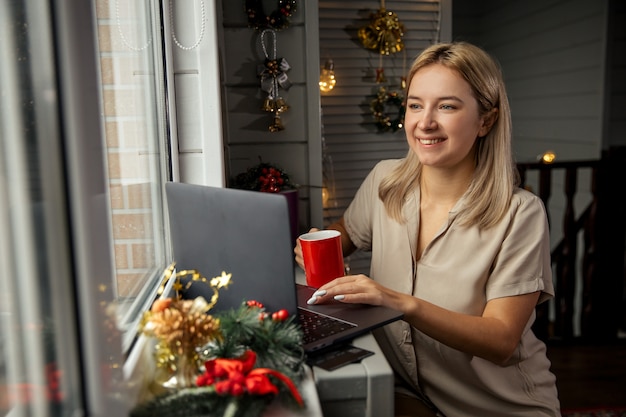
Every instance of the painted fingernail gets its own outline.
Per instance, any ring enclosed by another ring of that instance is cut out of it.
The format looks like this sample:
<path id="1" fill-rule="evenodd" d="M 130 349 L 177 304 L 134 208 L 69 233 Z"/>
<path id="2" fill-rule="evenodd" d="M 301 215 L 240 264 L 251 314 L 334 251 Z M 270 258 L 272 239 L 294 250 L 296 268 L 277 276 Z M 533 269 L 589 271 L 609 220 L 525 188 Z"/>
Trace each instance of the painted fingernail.
<path id="1" fill-rule="evenodd" d="M 317 297 L 326 295 L 327 291 L 325 290 L 319 290 L 313 293 L 313 297 Z"/>
<path id="2" fill-rule="evenodd" d="M 334 296 L 334 299 L 338 301 L 340 301 L 344 299 L 346 297 L 343 295 L 338 295 Z"/>
<path id="3" fill-rule="evenodd" d="M 312 305 L 316 303 L 317 299 L 317 298 L 318 297 L 315 296 L 311 297 L 308 301 L 307 299 L 307 304 L 310 305 Z"/>

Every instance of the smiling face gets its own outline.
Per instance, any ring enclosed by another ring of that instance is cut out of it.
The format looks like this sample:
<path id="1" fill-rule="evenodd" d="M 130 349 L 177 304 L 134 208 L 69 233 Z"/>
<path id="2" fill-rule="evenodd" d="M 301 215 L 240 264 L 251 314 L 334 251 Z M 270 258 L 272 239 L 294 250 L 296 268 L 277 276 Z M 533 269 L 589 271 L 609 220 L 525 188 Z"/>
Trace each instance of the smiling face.
<path id="1" fill-rule="evenodd" d="M 474 169 L 474 145 L 478 137 L 486 135 L 490 127 L 479 113 L 479 106 L 468 82 L 463 79 L 459 73 L 440 64 L 431 64 L 416 72 L 410 81 L 408 93 L 405 120 L 405 128 L 408 144 L 425 167 L 452 169 Z"/>

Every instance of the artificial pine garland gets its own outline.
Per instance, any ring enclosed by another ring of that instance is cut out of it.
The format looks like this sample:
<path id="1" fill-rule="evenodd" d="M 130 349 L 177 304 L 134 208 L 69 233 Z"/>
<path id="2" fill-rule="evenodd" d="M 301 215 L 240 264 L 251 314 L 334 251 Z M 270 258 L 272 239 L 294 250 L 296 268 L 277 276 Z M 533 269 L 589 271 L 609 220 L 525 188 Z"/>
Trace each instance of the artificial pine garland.
<path id="1" fill-rule="evenodd" d="M 260 303 L 253 301 L 243 302 L 239 308 L 213 315 L 219 322 L 223 337 L 217 338 L 202 348 L 199 355 L 207 361 L 213 358 L 228 359 L 240 358 L 246 351 L 256 352 L 255 370 L 269 369 L 285 376 L 297 385 L 303 378 L 305 356 L 301 344 L 302 333 L 292 317 L 287 317 L 286 311 L 268 313 Z M 131 413 L 131 417 L 170 416 L 185 416 L 246 417 L 259 416 L 271 401 L 277 399 L 284 407 L 299 407 L 289 387 L 284 384 L 284 380 L 271 373 L 267 376 L 278 389 L 278 395 L 254 395 L 246 392 L 241 395 L 231 395 L 218 392 L 217 385 L 201 386 L 181 389 L 158 396 L 147 402 L 138 405 Z"/>
<path id="2" fill-rule="evenodd" d="M 222 332 L 226 336 L 205 346 L 201 351 L 201 355 L 205 360 L 211 358 L 239 358 L 247 348 L 257 353 L 257 366 L 259 367 L 275 369 L 293 379 L 297 380 L 301 378 L 305 359 L 304 351 L 302 347 L 302 333 L 299 327 L 293 322 L 294 317 L 279 318 L 276 311 L 274 317 L 266 312 L 262 306 L 253 301 L 243 303 L 239 309 L 227 311 L 218 315 Z"/>
<path id="3" fill-rule="evenodd" d="M 289 25 L 289 19 L 296 11 L 296 0 L 277 0 L 277 8 L 268 14 L 265 13 L 262 0 L 245 0 L 245 10 L 248 16 L 248 26 L 257 30 L 269 29 L 279 30 L 287 28 Z"/>
<path id="4" fill-rule="evenodd" d="M 258 417 L 260 413 L 272 400 L 273 396 L 255 396 L 237 397 L 221 396 L 216 393 L 214 387 L 194 387 L 182 389 L 171 394 L 160 396 L 149 402 L 141 404 L 132 410 L 130 417 L 155 417 L 159 416 L 182 417 Z"/>

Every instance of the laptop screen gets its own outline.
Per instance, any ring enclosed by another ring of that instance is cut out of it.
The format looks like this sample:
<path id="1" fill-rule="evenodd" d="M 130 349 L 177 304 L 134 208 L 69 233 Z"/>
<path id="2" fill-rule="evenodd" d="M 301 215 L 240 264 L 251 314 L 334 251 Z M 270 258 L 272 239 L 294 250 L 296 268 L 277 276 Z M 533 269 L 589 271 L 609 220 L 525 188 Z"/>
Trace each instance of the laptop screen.
<path id="1" fill-rule="evenodd" d="M 177 270 L 194 269 L 208 279 L 221 275 L 222 271 L 232 274 L 231 285 L 220 290 L 218 302 L 213 309 L 217 311 L 239 307 L 243 301 L 255 300 L 264 304 L 269 312 L 285 308 L 293 315 L 296 311 L 295 266 L 287 201 L 284 195 L 172 182 L 165 185 L 173 253 Z M 208 299 L 213 294 L 212 290 L 201 283 L 194 283 L 185 294 L 188 299 L 201 295 Z"/>

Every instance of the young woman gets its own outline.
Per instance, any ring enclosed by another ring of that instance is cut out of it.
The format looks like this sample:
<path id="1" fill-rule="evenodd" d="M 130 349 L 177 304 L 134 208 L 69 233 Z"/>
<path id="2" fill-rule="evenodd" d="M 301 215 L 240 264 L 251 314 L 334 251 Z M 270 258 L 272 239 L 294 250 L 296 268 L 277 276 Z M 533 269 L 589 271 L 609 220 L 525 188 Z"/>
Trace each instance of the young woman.
<path id="1" fill-rule="evenodd" d="M 522 416 L 560 416 L 555 379 L 549 368 L 545 345 L 530 330 L 535 318 L 535 306 L 553 296 L 547 218 L 541 200 L 520 187 L 511 149 L 511 124 L 508 100 L 499 66 L 484 50 L 464 42 L 430 46 L 414 61 L 407 78 L 405 129 L 410 150 L 404 159 L 381 161 L 369 174 L 340 221 L 329 228 L 341 230 L 344 256 L 357 249 L 372 251 L 370 277 L 362 275 L 343 276 L 319 288 L 309 303 L 323 303 L 333 298 L 346 303 L 366 303 L 391 307 L 403 311 L 405 320 L 388 325 L 375 334 L 396 376 L 396 416 L 436 415 L 485 417 Z M 296 261 L 303 266 L 300 246 L 295 247 Z"/>

